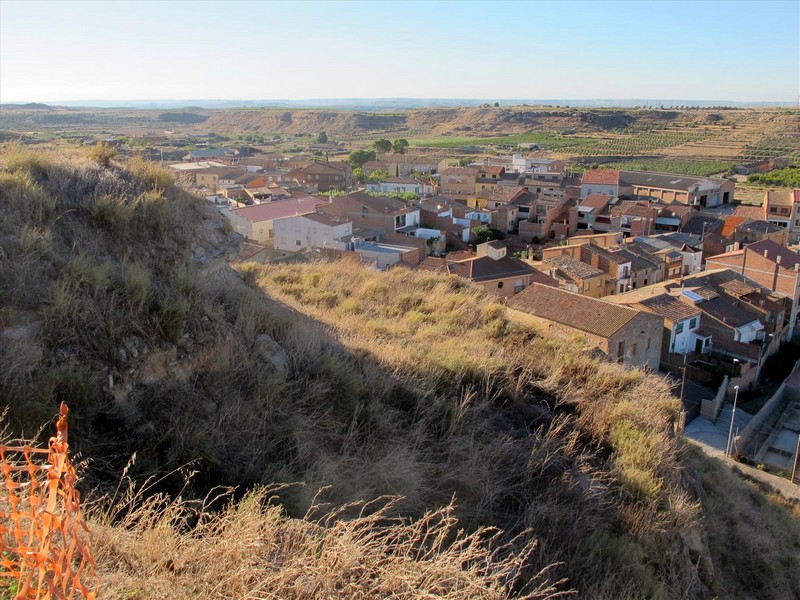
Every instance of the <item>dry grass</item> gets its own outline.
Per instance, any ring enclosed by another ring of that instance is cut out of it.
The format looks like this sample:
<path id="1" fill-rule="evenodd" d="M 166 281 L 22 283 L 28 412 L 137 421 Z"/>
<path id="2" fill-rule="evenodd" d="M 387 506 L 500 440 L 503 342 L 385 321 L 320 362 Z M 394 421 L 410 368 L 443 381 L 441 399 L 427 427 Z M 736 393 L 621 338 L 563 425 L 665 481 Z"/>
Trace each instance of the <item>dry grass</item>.
<path id="1" fill-rule="evenodd" d="M 208 513 L 200 503 L 179 502 L 152 495 L 126 513 L 121 522 L 110 526 L 99 514 L 94 518 L 95 552 L 102 595 L 109 598 L 219 598 L 299 599 L 304 598 L 414 598 L 547 599 L 568 595 L 549 582 L 547 570 L 532 575 L 525 570 L 537 543 L 525 535 L 511 540 L 496 530 L 483 528 L 467 534 L 459 526 L 452 505 L 431 511 L 412 521 L 397 516 L 397 499 L 385 497 L 332 509 L 315 505 L 303 519 L 290 519 L 265 488 L 256 488 L 240 500 Z"/>
<path id="2" fill-rule="evenodd" d="M 764 490 L 759 483 L 738 477 L 725 465 L 704 455 L 700 449 L 690 445 L 687 450 L 687 460 L 698 469 L 705 493 L 703 515 L 704 529 L 708 533 L 709 545 L 717 573 L 712 589 L 719 598 L 742 599 L 800 598 L 800 503 L 788 501 L 778 494 Z"/>
<path id="3" fill-rule="evenodd" d="M 218 264 L 219 248 L 235 243 L 218 212 L 175 189 L 152 166 L 138 167 L 145 179 L 112 162 L 107 169 L 85 159 L 32 155 L 14 148 L 0 159 L 0 206 L 8 218 L 0 221 L 0 329 L 29 325 L 27 332 L 0 346 L 0 394 L 15 432 L 32 432 L 48 419 L 57 401 L 67 398 L 74 410 L 73 444 L 89 460 L 84 481 L 107 490 L 134 451 L 138 457 L 128 474 L 138 481 L 191 462 L 198 472 L 186 488 L 181 477 L 165 476 L 135 508 L 97 526 L 105 550 L 102 566 L 108 588 L 147 598 L 181 584 L 195 597 L 256 594 L 275 568 L 266 523 L 297 546 L 290 532 L 300 529 L 313 539 L 317 552 L 303 564 L 327 585 L 366 597 L 407 581 L 425 590 L 434 571 L 457 586 L 498 586 L 510 555 L 527 578 L 549 567 L 552 581 L 564 579 L 588 598 L 701 598 L 710 575 L 701 571 L 682 536 L 700 527 L 699 495 L 687 481 L 687 469 L 672 428 L 677 406 L 661 378 L 594 359 L 580 340 L 546 340 L 505 319 L 503 304 L 462 280 L 400 270 L 377 274 L 346 263 L 243 267 L 241 277 Z M 485 527 L 502 529 L 509 548 L 484 561 L 489 578 L 473 579 L 472 563 L 444 567 L 467 542 L 441 548 L 441 557 L 409 562 L 404 576 L 394 575 L 399 549 L 419 545 L 414 523 L 449 523 L 448 543 L 458 540 L 451 515 L 467 537 Z M 215 522 L 155 493 L 201 499 L 216 485 L 239 486 L 240 491 L 297 481 L 273 492 L 284 513 L 260 498 L 227 508 Z M 348 527 L 356 506 L 381 511 L 389 496 L 392 513 L 372 522 L 375 538 Z M 330 505 L 350 507 L 327 520 L 297 521 L 318 505 L 320 488 Z M 240 562 L 239 581 L 220 575 L 227 547 Z M 253 545 L 252 580 L 243 561 L 239 541 Z M 363 558 L 369 570 L 353 568 L 348 555 L 331 556 L 336 548 Z M 186 558 L 179 570 L 161 554 L 169 549 Z M 456 596 L 464 589 L 439 583 L 435 590 Z"/>

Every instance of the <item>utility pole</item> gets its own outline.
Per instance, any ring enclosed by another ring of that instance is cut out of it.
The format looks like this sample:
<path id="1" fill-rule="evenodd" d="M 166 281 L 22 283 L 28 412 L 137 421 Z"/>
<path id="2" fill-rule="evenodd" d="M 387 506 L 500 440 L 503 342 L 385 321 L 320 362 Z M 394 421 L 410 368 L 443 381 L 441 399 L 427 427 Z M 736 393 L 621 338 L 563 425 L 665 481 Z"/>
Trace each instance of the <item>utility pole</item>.
<path id="1" fill-rule="evenodd" d="M 798 467 L 799 462 L 800 464 L 800 432 L 798 432 L 798 439 L 791 476 L 790 482 L 794 483 L 796 474 Z"/>

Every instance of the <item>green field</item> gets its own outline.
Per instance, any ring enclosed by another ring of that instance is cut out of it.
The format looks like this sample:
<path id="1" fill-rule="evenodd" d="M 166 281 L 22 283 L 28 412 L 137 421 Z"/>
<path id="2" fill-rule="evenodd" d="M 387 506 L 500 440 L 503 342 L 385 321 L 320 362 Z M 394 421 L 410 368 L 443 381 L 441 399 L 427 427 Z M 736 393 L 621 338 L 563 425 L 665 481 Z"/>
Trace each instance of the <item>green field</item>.
<path id="1" fill-rule="evenodd" d="M 569 147 L 576 147 L 596 142 L 592 138 L 571 137 L 539 132 L 530 132 L 522 134 L 487 138 L 469 137 L 441 136 L 412 139 L 408 139 L 412 146 L 438 148 L 457 148 L 465 146 L 496 145 L 506 145 L 513 146 L 524 143 L 535 143 L 544 149 L 557 150 Z"/>
<path id="2" fill-rule="evenodd" d="M 727 161 L 689 160 L 675 159 L 634 159 L 604 163 L 598 166 L 605 168 L 610 168 L 624 170 L 646 171 L 681 174 L 695 176 L 709 176 L 730 171 L 738 162 Z"/>
<path id="3" fill-rule="evenodd" d="M 795 165 L 800 164 L 800 135 L 796 135 L 788 134 L 781 136 L 770 136 L 762 138 L 758 142 L 748 146 L 742 157 L 747 160 L 759 160 L 778 157 L 787 157 L 790 161 L 790 163 Z"/>
<path id="4" fill-rule="evenodd" d="M 796 187 L 800 187 L 800 167 L 790 167 L 781 169 L 762 174 L 753 174 L 748 177 L 748 183 L 767 186 Z"/>
<path id="5" fill-rule="evenodd" d="M 573 147 L 563 147 L 562 151 L 581 156 L 600 156 L 633 155 L 681 145 L 691 142 L 703 140 L 713 137 L 713 133 L 697 132 L 651 131 L 653 132 L 643 132 L 618 138 L 599 141 L 589 144 L 577 145 Z"/>

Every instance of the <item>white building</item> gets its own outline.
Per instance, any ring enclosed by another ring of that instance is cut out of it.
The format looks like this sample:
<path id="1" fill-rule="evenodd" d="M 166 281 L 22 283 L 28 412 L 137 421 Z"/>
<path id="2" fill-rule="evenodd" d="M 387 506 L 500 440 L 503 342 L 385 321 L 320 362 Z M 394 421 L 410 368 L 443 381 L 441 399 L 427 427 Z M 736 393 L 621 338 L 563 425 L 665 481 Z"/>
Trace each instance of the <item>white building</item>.
<path id="1" fill-rule="evenodd" d="M 274 225 L 275 245 L 276 249 L 294 252 L 316 248 L 346 249 L 346 240 L 353 235 L 353 222 L 347 219 L 318 212 L 313 212 L 308 214 L 277 220 Z"/>
<path id="2" fill-rule="evenodd" d="M 423 182 L 415 178 L 403 177 L 396 177 L 374 182 L 368 182 L 365 189 L 369 192 L 374 192 L 386 194 L 395 193 L 411 193 L 421 197 L 434 195 L 438 192 L 437 187 L 429 183 Z"/>
<path id="3" fill-rule="evenodd" d="M 510 170 L 520 173 L 526 172 L 535 173 L 561 173 L 564 168 L 564 162 L 560 160 L 531 157 L 527 157 L 520 154 L 514 154 L 512 158 Z"/>

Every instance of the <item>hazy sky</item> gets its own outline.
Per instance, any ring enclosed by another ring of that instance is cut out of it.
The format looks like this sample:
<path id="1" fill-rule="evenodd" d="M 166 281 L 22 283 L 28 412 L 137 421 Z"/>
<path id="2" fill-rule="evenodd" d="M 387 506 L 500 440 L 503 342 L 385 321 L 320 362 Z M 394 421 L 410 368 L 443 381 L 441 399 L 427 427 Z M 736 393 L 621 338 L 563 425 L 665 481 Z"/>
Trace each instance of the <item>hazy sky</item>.
<path id="1" fill-rule="evenodd" d="M 797 102 L 800 91 L 800 2 L 794 0 L 771 2 L 720 2 L 699 0 L 680 2 L 361 2 L 59 2 L 0 0 L 0 102 L 108 99 L 272 99 L 412 97 L 505 99 L 510 98 L 630 98 Z"/>

